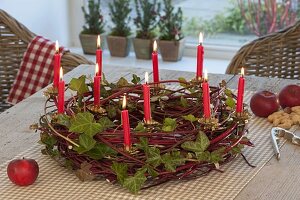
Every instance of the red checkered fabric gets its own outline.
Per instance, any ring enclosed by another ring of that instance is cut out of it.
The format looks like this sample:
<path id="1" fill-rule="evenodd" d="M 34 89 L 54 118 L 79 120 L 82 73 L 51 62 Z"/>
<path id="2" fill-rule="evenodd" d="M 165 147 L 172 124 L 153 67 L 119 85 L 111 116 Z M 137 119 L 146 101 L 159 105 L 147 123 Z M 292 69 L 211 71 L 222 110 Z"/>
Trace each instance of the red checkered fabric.
<path id="1" fill-rule="evenodd" d="M 28 97 L 49 84 L 53 81 L 54 65 L 55 43 L 51 41 L 40 36 L 36 36 L 28 45 L 27 49 L 23 56 L 23 59 L 21 63 L 20 68 L 17 74 L 16 78 L 8 96 L 7 101 L 8 103 L 15 104 Z M 60 48 L 60 52 L 64 52 L 68 50 L 64 48 Z"/>

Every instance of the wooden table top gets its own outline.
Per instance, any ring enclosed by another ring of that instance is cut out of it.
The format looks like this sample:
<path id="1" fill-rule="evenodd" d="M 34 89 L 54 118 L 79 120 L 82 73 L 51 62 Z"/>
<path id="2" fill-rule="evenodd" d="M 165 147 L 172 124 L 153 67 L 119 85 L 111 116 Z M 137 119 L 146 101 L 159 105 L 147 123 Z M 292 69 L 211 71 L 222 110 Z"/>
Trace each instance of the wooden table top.
<path id="1" fill-rule="evenodd" d="M 239 194 L 236 199 L 300 199 L 300 191 L 298 188 L 300 184 L 300 147 L 287 142 L 281 149 L 281 160 L 277 161 L 274 156 L 259 172 Z M 43 111 L 45 99 L 41 90 L 35 94 L 0 114 L 0 133 L 1 137 L 0 144 L 0 164 L 11 159 L 36 143 L 39 139 L 39 135 L 28 129 L 30 125 L 36 123 Z M 245 90 L 251 91 L 268 90 L 276 93 L 286 85 L 300 82 L 297 80 L 290 80 L 274 78 L 254 77 L 246 77 L 246 81 Z M 119 67 L 104 68 L 104 72 L 107 80 L 113 82 L 117 80 L 122 76 L 131 80 L 133 74 L 143 77 L 147 69 Z M 210 85 L 215 86 L 222 80 L 227 81 L 228 88 L 236 89 L 239 76 L 235 75 L 213 74 L 208 74 Z M 190 72 L 167 70 L 160 70 L 160 79 L 165 80 L 173 80 L 179 77 L 183 77 L 188 80 L 193 78 L 195 73 Z M 81 65 L 64 76 L 66 82 L 70 81 L 72 77 L 77 77 L 83 74 L 89 75 L 94 73 L 94 66 L 85 65 Z"/>

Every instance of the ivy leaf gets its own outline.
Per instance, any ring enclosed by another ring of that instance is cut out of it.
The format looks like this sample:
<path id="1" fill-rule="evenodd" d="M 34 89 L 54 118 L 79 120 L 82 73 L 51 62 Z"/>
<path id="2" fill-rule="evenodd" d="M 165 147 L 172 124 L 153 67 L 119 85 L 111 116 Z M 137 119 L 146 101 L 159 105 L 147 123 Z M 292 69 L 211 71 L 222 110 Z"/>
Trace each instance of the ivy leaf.
<path id="1" fill-rule="evenodd" d="M 111 105 L 107 105 L 109 106 L 105 106 L 107 107 L 105 108 L 107 112 L 108 117 L 110 118 L 114 118 L 117 114 L 117 108 L 116 110 L 115 106 Z"/>
<path id="2" fill-rule="evenodd" d="M 146 132 L 147 129 L 145 128 L 143 123 L 141 122 L 139 122 L 137 126 L 136 126 L 134 130 L 137 132 Z"/>
<path id="3" fill-rule="evenodd" d="M 80 146 L 78 147 L 74 147 L 75 150 L 80 154 L 86 152 L 90 150 L 95 146 L 96 142 L 96 140 L 95 140 L 91 137 L 89 135 L 81 134 L 79 137 L 79 142 Z"/>
<path id="4" fill-rule="evenodd" d="M 210 152 L 209 151 L 206 151 L 202 152 L 195 152 L 195 153 L 197 160 L 202 161 L 210 161 Z"/>
<path id="5" fill-rule="evenodd" d="M 188 115 L 182 116 L 182 118 L 188 121 L 193 122 L 197 121 L 199 119 L 194 116 L 195 115 L 190 114 Z"/>
<path id="6" fill-rule="evenodd" d="M 226 88 L 225 90 L 225 94 L 229 97 L 232 97 L 232 91 Z"/>
<path id="7" fill-rule="evenodd" d="M 130 177 L 127 177 L 124 181 L 124 187 L 125 187 L 131 192 L 134 194 L 137 194 L 147 179 L 144 174 L 146 171 L 146 169 L 141 169 L 136 172 L 134 176 Z"/>
<path id="8" fill-rule="evenodd" d="M 181 95 L 180 101 L 181 105 L 185 108 L 188 107 L 188 103 L 187 99 L 186 99 L 182 96 Z"/>
<path id="9" fill-rule="evenodd" d="M 137 144 L 137 148 L 144 150 L 144 151 L 147 155 L 149 147 L 148 144 L 148 139 L 145 137 L 140 137 L 140 143 Z"/>
<path id="10" fill-rule="evenodd" d="M 156 167 L 160 165 L 162 161 L 160 154 L 160 150 L 158 148 L 152 147 L 150 148 L 149 149 L 147 153 L 147 158 L 146 162 L 153 166 L 154 167 Z"/>
<path id="11" fill-rule="evenodd" d="M 117 152 L 113 150 L 113 149 L 108 146 L 104 144 L 97 144 L 89 151 L 85 153 L 91 158 L 97 160 L 99 160 L 105 157 L 105 156 L 116 155 L 117 153 Z"/>
<path id="12" fill-rule="evenodd" d="M 57 123 L 61 125 L 66 126 L 68 128 L 71 126 L 70 121 L 70 117 L 68 115 L 64 114 L 58 114 L 57 118 L 58 117 Z"/>
<path id="13" fill-rule="evenodd" d="M 146 168 L 150 176 L 153 177 L 153 178 L 158 176 L 159 175 L 157 171 L 154 170 L 151 166 L 147 165 L 146 164 Z"/>
<path id="14" fill-rule="evenodd" d="M 135 74 L 133 74 L 132 77 L 133 77 L 131 81 L 132 83 L 137 84 L 141 81 L 141 78 L 139 77 Z"/>
<path id="15" fill-rule="evenodd" d="M 71 125 L 69 130 L 70 132 L 83 133 L 92 137 L 96 134 L 101 131 L 101 126 L 100 124 L 95 122 L 93 114 L 92 114 L 88 112 L 85 112 L 81 113 L 77 113 L 75 117 L 72 119 L 71 120 Z"/>
<path id="16" fill-rule="evenodd" d="M 201 146 L 202 151 L 204 151 L 209 147 L 210 143 L 209 139 L 208 138 L 204 132 L 200 131 L 197 138 L 197 142 L 201 143 L 200 144 L 200 148 Z"/>
<path id="17" fill-rule="evenodd" d="M 41 142 L 47 146 L 47 148 L 52 149 L 54 148 L 54 146 L 57 142 L 56 138 L 53 136 L 48 135 L 46 132 L 42 132 L 40 135 Z"/>
<path id="18" fill-rule="evenodd" d="M 178 78 L 178 79 L 180 82 L 180 86 L 185 87 L 187 87 L 187 83 L 186 85 L 187 82 L 185 78 L 181 77 Z"/>
<path id="19" fill-rule="evenodd" d="M 120 163 L 113 161 L 113 163 L 111 167 L 113 171 L 114 171 L 117 176 L 117 178 L 121 185 L 125 184 L 124 183 L 125 178 L 129 177 L 128 176 L 127 172 L 128 168 L 127 164 L 123 163 Z"/>
<path id="20" fill-rule="evenodd" d="M 86 77 L 87 76 L 83 75 L 78 78 L 72 78 L 71 82 L 70 80 L 69 88 L 74 91 L 77 91 L 78 94 L 82 94 L 87 92 L 89 91 L 88 87 L 85 82 L 86 78 Z"/>
<path id="21" fill-rule="evenodd" d="M 200 132 L 197 137 L 196 141 L 187 141 L 182 144 L 181 147 L 186 150 L 196 152 L 204 152 L 208 147 L 210 143 L 209 139 L 208 138 L 204 132 Z"/>
<path id="22" fill-rule="evenodd" d="M 162 130 L 166 132 L 171 132 L 175 130 L 177 126 L 176 121 L 176 119 L 169 118 L 165 118 L 163 124 Z"/>
<path id="23" fill-rule="evenodd" d="M 237 144 L 239 145 L 235 146 L 231 149 L 231 153 L 234 154 L 240 154 L 241 153 L 243 148 L 244 148 L 244 145 L 242 144 Z"/>
<path id="24" fill-rule="evenodd" d="M 123 77 L 121 77 L 116 84 L 118 87 L 122 87 L 129 86 L 130 85 L 127 80 Z"/>
<path id="25" fill-rule="evenodd" d="M 181 151 L 172 151 L 174 152 L 164 154 L 162 157 L 162 161 L 167 171 L 175 172 L 176 171 L 176 167 L 184 163 L 185 161 L 185 159 L 181 157 L 180 152 Z"/>
<path id="26" fill-rule="evenodd" d="M 85 161 L 81 164 L 81 168 L 77 170 L 76 171 L 75 173 L 78 178 L 82 181 L 86 181 L 93 180 L 95 177 L 93 173 L 92 173 L 90 169 L 93 166 Z"/>
<path id="27" fill-rule="evenodd" d="M 235 102 L 232 97 L 227 97 L 226 102 L 225 100 L 225 104 L 231 108 L 234 108 L 235 104 Z"/>
<path id="28" fill-rule="evenodd" d="M 113 127 L 114 125 L 114 123 L 107 117 L 103 117 L 98 120 L 99 125 L 100 123 L 101 129 L 99 132 L 101 132 L 107 130 L 109 128 Z"/>
<path id="29" fill-rule="evenodd" d="M 223 161 L 223 156 L 222 156 L 225 149 L 225 147 L 222 147 L 210 153 L 210 162 L 215 163 L 220 163 L 218 162 Z"/>

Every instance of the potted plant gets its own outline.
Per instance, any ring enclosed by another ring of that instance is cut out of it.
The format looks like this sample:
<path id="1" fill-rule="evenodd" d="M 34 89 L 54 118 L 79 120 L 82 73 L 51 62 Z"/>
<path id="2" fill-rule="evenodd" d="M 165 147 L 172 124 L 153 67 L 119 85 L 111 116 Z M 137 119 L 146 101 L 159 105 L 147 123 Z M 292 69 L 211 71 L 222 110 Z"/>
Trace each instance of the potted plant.
<path id="1" fill-rule="evenodd" d="M 173 5 L 172 4 L 172 0 L 163 0 L 164 5 L 164 9 L 163 10 L 164 14 L 160 17 L 160 20 L 158 24 L 160 34 L 159 41 L 160 52 L 163 60 L 166 61 L 177 61 L 181 59 L 182 58 L 185 42 L 185 40 L 182 32 L 182 28 L 183 16 L 182 11 L 180 7 L 175 11 L 175 9 Z"/>
<path id="2" fill-rule="evenodd" d="M 135 5 L 137 17 L 134 20 L 134 25 L 135 23 L 137 29 L 136 32 L 136 36 L 133 40 L 133 44 L 135 53 L 137 58 L 142 59 L 150 59 L 153 45 L 153 40 L 155 37 L 154 29 L 156 28 L 158 21 L 158 16 L 160 8 L 160 3 L 157 3 L 157 0 L 148 1 L 142 0 L 135 0 Z"/>
<path id="3" fill-rule="evenodd" d="M 113 2 L 109 4 L 109 8 L 110 12 L 111 20 L 114 25 L 115 26 L 111 29 L 111 33 L 107 36 L 107 42 L 108 46 L 111 56 L 125 57 L 128 55 L 130 46 L 129 43 L 129 37 L 128 37 L 131 33 L 131 29 L 129 25 L 128 24 L 131 19 L 129 15 L 132 9 L 130 7 L 130 0 L 113 0 Z"/>
<path id="4" fill-rule="evenodd" d="M 85 21 L 85 25 L 83 26 L 83 30 L 79 35 L 84 54 L 95 54 L 97 46 L 96 43 L 97 39 L 97 35 L 103 34 L 104 32 L 104 27 L 105 23 L 104 22 L 102 14 L 101 16 L 100 4 L 100 0 L 95 1 L 93 0 L 89 0 L 88 3 L 88 11 L 86 10 L 84 6 L 82 6 L 82 10 L 84 14 Z"/>

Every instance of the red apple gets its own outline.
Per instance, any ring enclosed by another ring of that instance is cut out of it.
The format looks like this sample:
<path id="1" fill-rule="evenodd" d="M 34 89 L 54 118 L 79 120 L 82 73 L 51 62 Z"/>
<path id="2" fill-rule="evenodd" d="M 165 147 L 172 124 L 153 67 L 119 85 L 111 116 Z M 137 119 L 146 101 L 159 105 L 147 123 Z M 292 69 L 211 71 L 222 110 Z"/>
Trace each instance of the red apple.
<path id="1" fill-rule="evenodd" d="M 289 107 L 300 106 L 300 86 L 296 85 L 288 85 L 282 89 L 279 94 L 279 102 L 282 108 Z"/>
<path id="2" fill-rule="evenodd" d="M 13 160 L 8 164 L 7 169 L 7 174 L 10 180 L 17 185 L 22 186 L 27 186 L 33 184 L 37 178 L 39 173 L 39 168 L 38 164 L 35 160 L 31 159 L 27 159 L 23 158 L 24 159 L 17 159 Z"/>
<path id="3" fill-rule="evenodd" d="M 250 107 L 253 113 L 257 116 L 262 117 L 266 117 L 268 116 L 279 109 L 280 106 L 279 105 L 276 94 L 273 93 L 269 91 L 262 91 L 255 93 L 252 97 L 250 101 Z"/>

